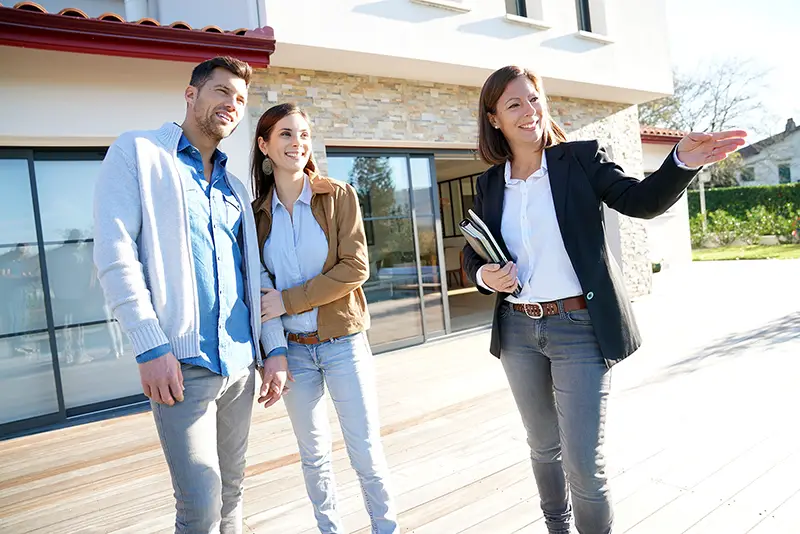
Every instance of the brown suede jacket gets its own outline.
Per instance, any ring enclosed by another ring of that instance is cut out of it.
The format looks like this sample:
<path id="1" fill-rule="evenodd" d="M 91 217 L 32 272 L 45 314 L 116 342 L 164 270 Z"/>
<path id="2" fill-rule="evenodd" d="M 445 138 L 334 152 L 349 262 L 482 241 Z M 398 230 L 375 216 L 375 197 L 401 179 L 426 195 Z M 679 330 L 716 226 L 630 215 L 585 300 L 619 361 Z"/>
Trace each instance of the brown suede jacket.
<path id="1" fill-rule="evenodd" d="M 307 282 L 281 291 L 286 314 L 295 315 L 318 307 L 318 336 L 324 340 L 340 337 L 369 329 L 370 319 L 362 285 L 369 277 L 368 253 L 365 233 L 356 190 L 348 184 L 326 177 L 311 174 L 310 179 L 312 193 L 311 206 L 312 213 L 325 234 L 328 242 L 328 254 L 321 273 Z M 272 229 L 272 195 L 276 193 L 274 187 L 266 196 L 253 202 L 260 251 L 263 255 L 264 245 Z"/>

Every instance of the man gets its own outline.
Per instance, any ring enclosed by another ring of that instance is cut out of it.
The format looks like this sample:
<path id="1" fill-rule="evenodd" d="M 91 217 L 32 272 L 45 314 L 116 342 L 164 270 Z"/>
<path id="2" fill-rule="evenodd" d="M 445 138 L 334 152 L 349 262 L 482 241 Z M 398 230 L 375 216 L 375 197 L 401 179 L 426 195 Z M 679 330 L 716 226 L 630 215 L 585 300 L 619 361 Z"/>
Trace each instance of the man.
<path id="1" fill-rule="evenodd" d="M 144 394 L 150 398 L 157 429 L 171 474 L 176 502 L 176 533 L 240 533 L 242 529 L 242 485 L 255 384 L 254 367 L 263 365 L 260 401 L 269 406 L 281 397 L 286 379 L 286 343 L 280 320 L 260 322 L 260 287 L 273 287 L 261 263 L 248 189 L 226 169 L 226 156 L 217 147 L 221 140 L 232 133 L 245 113 L 251 66 L 230 57 L 219 57 L 197 64 L 185 93 L 186 115 L 183 124 L 167 123 L 156 131 L 125 132 L 109 149 L 96 184 L 94 258 L 103 290 L 111 310 L 130 339 L 137 357 Z M 258 337 L 268 358 L 262 360 Z"/>

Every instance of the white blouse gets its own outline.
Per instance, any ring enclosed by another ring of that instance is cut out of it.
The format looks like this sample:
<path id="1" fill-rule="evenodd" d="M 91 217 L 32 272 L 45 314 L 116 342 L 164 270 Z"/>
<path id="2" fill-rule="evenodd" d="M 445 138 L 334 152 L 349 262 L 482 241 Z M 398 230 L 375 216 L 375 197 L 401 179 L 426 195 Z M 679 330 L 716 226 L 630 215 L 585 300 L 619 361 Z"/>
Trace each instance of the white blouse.
<path id="1" fill-rule="evenodd" d="M 511 178 L 511 162 L 506 162 L 504 176 L 505 180 L 504 201 L 501 225 L 502 237 L 518 270 L 518 278 L 521 284 L 521 292 L 518 297 L 508 296 L 506 300 L 513 303 L 547 302 L 582 295 L 582 288 L 566 251 L 555 212 L 545 154 L 542 153 L 541 167 L 525 180 Z M 487 289 L 481 276 L 482 266 L 477 272 L 478 284 Z"/>

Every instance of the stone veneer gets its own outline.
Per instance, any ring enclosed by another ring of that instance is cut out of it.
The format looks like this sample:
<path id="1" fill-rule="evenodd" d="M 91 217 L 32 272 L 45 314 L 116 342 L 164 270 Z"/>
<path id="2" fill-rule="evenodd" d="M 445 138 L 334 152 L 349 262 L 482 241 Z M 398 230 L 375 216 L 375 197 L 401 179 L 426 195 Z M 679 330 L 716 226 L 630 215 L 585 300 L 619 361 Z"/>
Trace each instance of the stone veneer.
<path id="1" fill-rule="evenodd" d="M 256 69 L 250 88 L 249 110 L 253 127 L 264 110 L 280 102 L 295 102 L 308 112 L 313 123 L 315 156 L 322 171 L 326 170 L 325 140 L 374 140 L 401 142 L 410 148 L 416 143 L 441 142 L 446 149 L 448 143 L 477 143 L 477 106 L 480 88 L 400 79 L 274 67 L 267 70 Z M 570 98 L 550 97 L 550 106 L 553 116 L 564 128 L 570 139 L 597 139 L 612 150 L 614 160 L 634 176 L 642 176 L 642 152 L 639 134 L 638 111 L 636 106 Z M 619 215 L 622 266 L 629 294 L 633 297 L 649 293 L 651 288 L 651 268 L 647 252 L 647 233 L 644 223 Z"/>

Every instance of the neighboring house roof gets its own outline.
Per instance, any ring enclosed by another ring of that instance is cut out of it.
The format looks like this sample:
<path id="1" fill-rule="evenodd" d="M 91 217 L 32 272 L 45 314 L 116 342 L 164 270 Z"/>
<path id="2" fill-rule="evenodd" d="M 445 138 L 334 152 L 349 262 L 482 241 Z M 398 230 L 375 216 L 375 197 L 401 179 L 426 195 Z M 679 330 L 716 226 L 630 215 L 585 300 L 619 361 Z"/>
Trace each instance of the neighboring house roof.
<path id="1" fill-rule="evenodd" d="M 48 13 L 46 9 L 34 2 L 22 1 L 11 7 L 0 5 L 0 45 L 39 49 L 117 56 L 192 62 L 199 62 L 218 55 L 231 55 L 249 63 L 254 67 L 267 67 L 275 46 L 274 31 L 268 26 L 252 30 L 244 28 L 228 32 L 212 25 L 197 30 L 184 22 L 178 21 L 166 26 L 151 18 L 145 18 L 132 22 L 115 13 L 106 13 L 96 18 L 92 18 L 78 8 L 67 8 L 55 13 Z"/>
<path id="2" fill-rule="evenodd" d="M 782 141 L 788 137 L 800 131 L 800 127 L 796 126 L 793 120 L 789 118 L 785 130 L 782 132 L 742 148 L 737 152 L 744 158 L 755 156 L 763 150 Z"/>
<path id="3" fill-rule="evenodd" d="M 689 132 L 684 132 L 679 130 L 649 126 L 645 125 L 640 125 L 640 135 L 642 143 L 667 144 L 674 144 L 681 140 Z"/>

